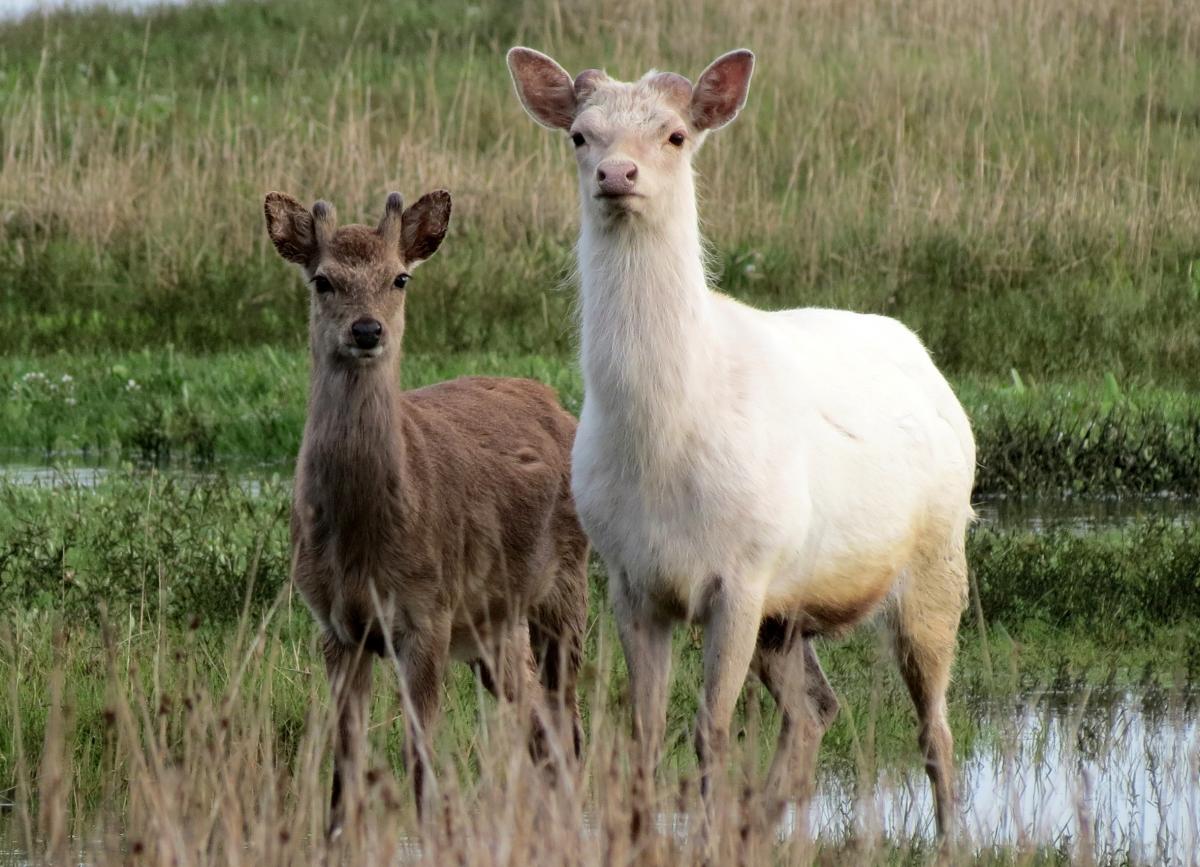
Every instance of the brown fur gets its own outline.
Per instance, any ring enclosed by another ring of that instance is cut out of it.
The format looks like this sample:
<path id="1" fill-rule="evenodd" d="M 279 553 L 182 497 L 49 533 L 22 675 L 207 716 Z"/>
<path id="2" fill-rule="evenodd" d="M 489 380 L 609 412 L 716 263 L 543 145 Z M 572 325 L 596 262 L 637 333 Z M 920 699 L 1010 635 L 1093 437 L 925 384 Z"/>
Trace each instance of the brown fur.
<path id="1" fill-rule="evenodd" d="M 579 750 L 580 733 L 575 691 L 586 615 L 588 542 L 579 524 L 570 491 L 570 455 L 576 424 L 547 386 L 528 380 L 472 377 L 402 392 L 397 375 L 405 293 L 391 282 L 436 249 L 446 228 L 450 198 L 424 198 L 403 214 L 403 231 L 397 233 L 388 216 L 402 205 L 395 194 L 377 231 L 359 225 L 339 228 L 322 250 L 309 249 L 288 226 L 306 227 L 302 217 L 279 218 L 297 207 L 273 193 L 267 204 L 268 226 L 281 255 L 304 264 L 309 276 L 324 275 L 337 290 L 313 295 L 311 322 L 313 365 L 308 417 L 297 468 L 292 518 L 293 581 L 325 631 L 326 658 L 340 721 L 335 767 L 333 828 L 344 819 L 343 795 L 358 773 L 370 680 L 370 654 L 395 656 L 401 673 L 418 805 L 422 800 L 427 746 L 447 660 L 457 658 L 480 667 L 487 686 L 507 698 L 529 700 L 537 722 L 530 741 L 544 749 L 547 720 L 570 752 Z M 350 325 L 367 316 L 383 323 L 383 352 L 365 361 L 353 354 Z"/>

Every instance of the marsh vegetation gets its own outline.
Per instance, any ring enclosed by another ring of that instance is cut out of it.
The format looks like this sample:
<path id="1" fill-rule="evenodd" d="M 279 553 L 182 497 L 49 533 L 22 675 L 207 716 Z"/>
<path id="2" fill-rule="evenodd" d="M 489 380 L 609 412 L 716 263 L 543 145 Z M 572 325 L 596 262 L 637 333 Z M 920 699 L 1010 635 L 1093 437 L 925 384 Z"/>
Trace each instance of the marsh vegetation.
<path id="1" fill-rule="evenodd" d="M 568 144 L 531 127 L 510 92 L 502 51 L 516 42 L 542 47 L 576 69 L 602 62 L 624 78 L 642 73 L 650 58 L 691 75 L 733 42 L 754 47 L 760 62 L 746 115 L 701 151 L 702 211 L 717 286 L 762 307 L 826 304 L 898 316 L 920 333 L 962 397 L 979 438 L 978 523 L 967 544 L 974 585 L 949 705 L 962 773 L 965 836 L 955 864 L 1193 864 L 1200 846 L 1200 505 L 1200 152 L 1199 5 L 1186 2 L 931 0 L 821 4 L 692 2 L 582 2 L 341 4 L 237 0 L 183 5 L 136 15 L 97 9 L 0 23 L 0 508 L 0 862 L 293 864 L 323 857 L 330 719 L 313 621 L 287 587 L 287 498 L 305 410 L 306 298 L 261 231 L 261 194 L 272 188 L 336 200 L 347 220 L 372 215 L 386 190 L 453 189 L 457 215 L 443 252 L 414 278 L 408 310 L 406 386 L 471 373 L 529 376 L 551 384 L 574 413 L 582 396 L 574 354 L 572 251 L 577 225 Z M 700 670 L 696 632 L 678 633 L 667 751 L 650 829 L 635 822 L 628 796 L 626 677 L 595 564 L 582 698 L 588 739 L 583 774 L 550 793 L 527 761 L 520 726 L 462 670 L 446 684 L 438 750 L 443 811 L 418 824 L 400 759 L 399 699 L 377 679 L 371 802 L 335 857 L 359 863 L 672 863 L 695 852 L 696 771 L 690 741 Z M 845 710 L 824 742 L 812 821 L 765 822 L 755 792 L 778 719 L 756 684 L 739 703 L 737 754 L 718 821 L 727 863 L 925 863 L 934 859 L 929 804 L 908 701 L 874 630 L 820 649 Z"/>

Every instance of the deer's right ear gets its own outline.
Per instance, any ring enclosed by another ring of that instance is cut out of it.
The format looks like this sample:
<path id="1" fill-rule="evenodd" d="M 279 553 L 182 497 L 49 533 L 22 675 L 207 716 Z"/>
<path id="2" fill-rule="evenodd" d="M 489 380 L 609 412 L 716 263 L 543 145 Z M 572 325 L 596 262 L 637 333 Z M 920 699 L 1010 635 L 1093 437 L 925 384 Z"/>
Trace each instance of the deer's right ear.
<path id="1" fill-rule="evenodd" d="M 306 266 L 312 262 L 319 251 L 313 214 L 298 201 L 285 193 L 269 192 L 265 198 L 264 211 L 268 233 L 279 255 L 287 261 Z"/>
<path id="2" fill-rule="evenodd" d="M 569 129 L 574 119 L 577 108 L 577 101 L 574 83 L 566 70 L 548 56 L 529 48 L 515 47 L 508 52 L 507 62 L 518 95 L 527 112 L 540 124 L 552 129 Z"/>
<path id="3" fill-rule="evenodd" d="M 408 267 L 414 267 L 432 256 L 440 246 L 447 232 L 451 210 L 451 196 L 449 191 L 438 189 L 424 195 L 403 212 L 401 232 L 402 256 Z"/>

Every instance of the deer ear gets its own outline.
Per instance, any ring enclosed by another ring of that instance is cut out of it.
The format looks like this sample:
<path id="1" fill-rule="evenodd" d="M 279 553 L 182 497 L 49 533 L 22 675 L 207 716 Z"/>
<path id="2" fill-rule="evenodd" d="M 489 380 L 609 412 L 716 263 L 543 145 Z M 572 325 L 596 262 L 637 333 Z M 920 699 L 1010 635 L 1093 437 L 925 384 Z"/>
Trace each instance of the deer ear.
<path id="1" fill-rule="evenodd" d="M 269 192 L 265 198 L 264 211 L 268 234 L 280 256 L 287 261 L 306 266 L 314 260 L 318 252 L 318 242 L 312 213 L 293 197 L 281 192 Z"/>
<path id="2" fill-rule="evenodd" d="M 577 101 L 574 83 L 568 73 L 551 58 L 532 49 L 514 46 L 508 53 L 507 62 L 518 95 L 527 112 L 541 125 L 554 129 L 568 129 L 573 121 L 577 108 Z"/>
<path id="3" fill-rule="evenodd" d="M 435 190 L 424 195 L 403 212 L 401 233 L 402 255 L 406 264 L 411 268 L 429 258 L 437 251 L 447 232 L 451 210 L 451 196 L 447 190 Z"/>
<path id="4" fill-rule="evenodd" d="M 697 130 L 712 130 L 720 128 L 734 119 L 745 103 L 754 65 L 754 54 L 748 50 L 740 49 L 723 55 L 713 62 L 700 76 L 692 94 L 690 109 L 691 121 Z"/>

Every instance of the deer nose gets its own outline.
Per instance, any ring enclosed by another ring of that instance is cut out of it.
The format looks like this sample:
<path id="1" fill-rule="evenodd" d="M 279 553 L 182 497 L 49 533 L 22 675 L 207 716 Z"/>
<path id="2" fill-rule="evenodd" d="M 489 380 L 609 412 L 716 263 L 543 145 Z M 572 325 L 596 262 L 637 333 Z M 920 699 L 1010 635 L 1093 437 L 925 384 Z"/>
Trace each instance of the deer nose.
<path id="1" fill-rule="evenodd" d="M 377 320 L 370 318 L 363 318 L 354 322 L 351 327 L 351 332 L 356 346 L 362 349 L 373 349 L 379 344 L 382 331 L 382 324 Z"/>
<path id="2" fill-rule="evenodd" d="M 606 196 L 618 196 L 633 193 L 638 172 L 637 164 L 628 160 L 606 160 L 597 167 L 597 177 L 600 193 Z"/>

